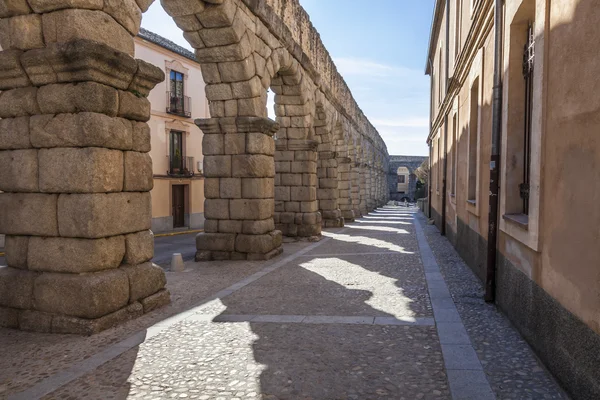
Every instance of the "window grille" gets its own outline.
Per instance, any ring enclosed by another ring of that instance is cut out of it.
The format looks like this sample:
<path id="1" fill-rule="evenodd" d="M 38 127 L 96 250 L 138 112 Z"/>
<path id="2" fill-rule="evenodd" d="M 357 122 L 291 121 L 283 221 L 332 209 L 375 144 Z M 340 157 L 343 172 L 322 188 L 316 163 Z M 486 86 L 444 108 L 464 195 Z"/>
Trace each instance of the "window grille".
<path id="1" fill-rule="evenodd" d="M 530 24 L 527 30 L 527 40 L 524 47 L 523 60 L 523 73 L 525 81 L 524 114 L 523 171 L 523 181 L 519 186 L 520 195 L 523 201 L 523 214 L 528 215 L 529 211 L 530 178 L 531 158 L 531 141 L 532 113 L 533 79 L 535 52 L 535 41 L 532 24 Z"/>

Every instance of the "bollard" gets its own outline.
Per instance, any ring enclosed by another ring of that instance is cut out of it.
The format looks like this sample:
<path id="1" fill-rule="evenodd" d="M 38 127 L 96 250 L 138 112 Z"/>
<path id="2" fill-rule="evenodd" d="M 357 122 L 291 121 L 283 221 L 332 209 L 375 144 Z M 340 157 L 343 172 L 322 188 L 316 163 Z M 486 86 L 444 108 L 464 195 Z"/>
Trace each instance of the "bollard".
<path id="1" fill-rule="evenodd" d="M 185 268 L 183 260 L 182 255 L 181 253 L 175 253 L 172 255 L 171 264 L 171 272 L 180 272 L 184 271 Z"/>

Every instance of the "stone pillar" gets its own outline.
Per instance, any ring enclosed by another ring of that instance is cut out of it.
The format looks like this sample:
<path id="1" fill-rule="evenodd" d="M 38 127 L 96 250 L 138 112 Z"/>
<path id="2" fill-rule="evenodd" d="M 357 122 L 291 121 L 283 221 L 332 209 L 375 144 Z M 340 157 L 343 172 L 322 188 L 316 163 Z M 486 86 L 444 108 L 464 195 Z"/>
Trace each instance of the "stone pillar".
<path id="1" fill-rule="evenodd" d="M 319 208 L 323 219 L 322 223 L 323 227 L 344 227 L 344 220 L 339 205 L 338 174 L 338 161 L 335 157 L 335 151 L 332 151 L 332 143 L 319 144 L 318 176 L 319 184 L 317 191 L 317 197 L 319 201 Z"/>
<path id="2" fill-rule="evenodd" d="M 275 166 L 274 159 L 275 147 L 273 136 L 278 129 L 278 124 L 268 118 L 256 117 L 225 117 L 221 118 L 200 119 L 195 121 L 204 134 L 203 143 L 205 186 L 205 225 L 204 232 L 197 235 L 196 240 L 197 251 L 196 261 L 223 260 L 266 260 L 281 254 L 282 233 L 275 229 L 274 214 L 274 188 Z"/>
<path id="3" fill-rule="evenodd" d="M 294 139 L 278 140 L 275 161 L 276 180 L 275 185 L 275 218 L 276 228 L 282 231 L 285 236 L 296 237 L 317 237 L 321 235 L 321 228 L 322 216 L 318 210 L 317 191 L 317 142 L 313 140 Z"/>
<path id="4" fill-rule="evenodd" d="M 352 205 L 355 217 L 356 218 L 360 218 L 363 214 L 360 206 L 361 200 L 361 196 L 360 192 L 361 188 L 361 184 L 360 163 L 357 162 L 353 163 L 351 161 L 351 189 Z"/>
<path id="5" fill-rule="evenodd" d="M 338 203 L 344 220 L 351 222 L 355 220 L 355 218 L 352 201 L 352 194 L 351 159 L 347 157 L 345 158 L 338 158 L 338 188 L 339 196 Z"/>
<path id="6" fill-rule="evenodd" d="M 369 212 L 367 205 L 368 187 L 368 177 L 367 164 L 361 163 L 359 167 L 360 177 L 360 215 L 367 215 Z"/>
<path id="7" fill-rule="evenodd" d="M 150 64 L 133 58 L 134 48 L 133 36 L 138 33 L 143 10 L 132 0 L 124 8 L 107 1 L 89 9 L 70 8 L 74 2 L 4 1 L 0 10 L 0 60 L 3 71 L 0 81 L 0 209 L 0 233 L 6 233 L 6 260 L 9 267 L 0 269 L 0 326 L 44 332 L 91 334 L 139 316 L 169 302 L 169 294 L 164 288 L 166 281 L 163 271 L 149 261 L 153 258 L 150 191 L 153 185 L 149 127 L 150 103 L 146 98 L 153 87 L 164 79 L 164 72 Z"/>

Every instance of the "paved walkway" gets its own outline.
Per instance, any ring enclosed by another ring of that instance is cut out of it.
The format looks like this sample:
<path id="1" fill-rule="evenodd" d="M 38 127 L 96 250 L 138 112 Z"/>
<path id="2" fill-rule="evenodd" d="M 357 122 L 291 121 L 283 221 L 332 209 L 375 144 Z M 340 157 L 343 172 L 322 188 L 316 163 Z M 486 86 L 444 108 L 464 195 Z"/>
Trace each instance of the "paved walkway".
<path id="1" fill-rule="evenodd" d="M 494 307 L 481 301 L 480 285 L 446 241 L 414 209 L 384 207 L 344 228 L 326 231 L 321 242 L 286 244 L 283 257 L 267 262 L 218 262 L 207 264 L 189 263 L 185 273 L 167 273 L 174 304 L 120 327 L 89 338 L 63 335 L 46 335 L 0 330 L 0 398 L 19 399 L 129 399 L 187 398 L 192 399 L 497 399 L 562 399 L 566 398 L 520 337 Z"/>

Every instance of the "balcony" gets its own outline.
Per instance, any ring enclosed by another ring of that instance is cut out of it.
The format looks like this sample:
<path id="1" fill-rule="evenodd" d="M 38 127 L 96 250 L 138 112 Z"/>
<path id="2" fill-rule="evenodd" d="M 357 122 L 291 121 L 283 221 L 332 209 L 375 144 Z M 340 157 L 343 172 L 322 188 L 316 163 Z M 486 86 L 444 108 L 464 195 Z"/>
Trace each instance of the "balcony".
<path id="1" fill-rule="evenodd" d="M 177 115 L 188 118 L 192 117 L 191 116 L 191 98 L 187 96 L 177 95 L 176 93 L 168 91 L 166 92 L 167 100 L 167 113 Z"/>
<path id="2" fill-rule="evenodd" d="M 178 177 L 191 177 L 195 175 L 194 164 L 194 157 L 186 157 L 180 158 L 168 156 L 167 155 L 169 168 L 168 173 L 169 176 Z"/>

